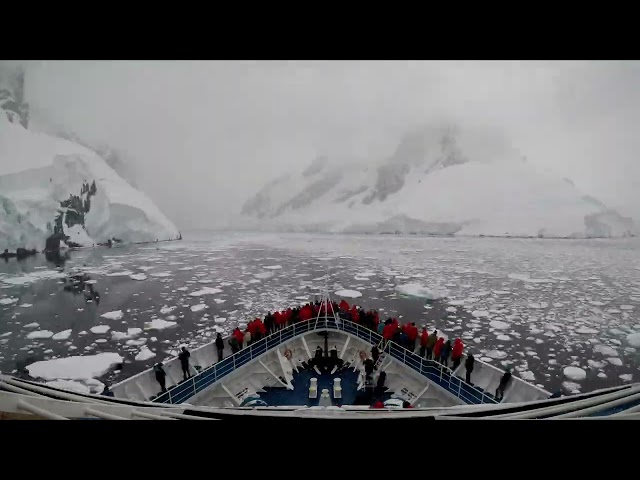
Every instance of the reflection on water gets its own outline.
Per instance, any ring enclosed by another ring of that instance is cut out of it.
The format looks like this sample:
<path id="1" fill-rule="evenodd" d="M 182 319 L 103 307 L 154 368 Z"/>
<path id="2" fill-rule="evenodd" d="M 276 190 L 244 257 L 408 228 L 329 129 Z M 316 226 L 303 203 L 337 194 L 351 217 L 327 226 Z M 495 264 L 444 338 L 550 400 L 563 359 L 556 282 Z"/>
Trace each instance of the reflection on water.
<path id="1" fill-rule="evenodd" d="M 63 291 L 78 295 L 83 294 L 87 303 L 94 302 L 99 306 L 100 300 L 100 295 L 94 286 L 95 280 L 92 280 L 88 274 L 84 273 L 71 275 L 64 280 Z"/>
<path id="2" fill-rule="evenodd" d="M 45 251 L 45 257 L 48 262 L 53 263 L 58 267 L 63 267 L 65 264 L 71 257 L 68 251 L 63 252 L 57 251 Z"/>

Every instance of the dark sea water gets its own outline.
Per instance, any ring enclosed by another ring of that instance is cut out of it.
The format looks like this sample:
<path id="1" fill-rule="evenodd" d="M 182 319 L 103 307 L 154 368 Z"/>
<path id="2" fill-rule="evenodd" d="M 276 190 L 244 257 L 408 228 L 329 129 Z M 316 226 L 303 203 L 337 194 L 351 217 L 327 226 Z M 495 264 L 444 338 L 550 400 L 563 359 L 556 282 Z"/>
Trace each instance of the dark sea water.
<path id="1" fill-rule="evenodd" d="M 181 343 L 194 347 L 211 341 L 216 331 L 230 332 L 236 325 L 272 310 L 312 300 L 325 286 L 338 301 L 337 291 L 348 289 L 361 293 L 362 297 L 346 300 L 381 311 L 381 317 L 395 316 L 464 340 L 467 350 L 495 365 L 514 365 L 517 375 L 549 390 L 583 391 L 640 380 L 640 356 L 633 344 L 633 334 L 640 332 L 640 243 L 636 239 L 604 241 L 368 236 L 212 234 L 188 234 L 183 241 L 69 251 L 67 259 L 47 259 L 42 255 L 22 260 L 0 261 L 0 371 L 25 376 L 25 367 L 37 361 L 115 351 L 125 359 L 121 369 L 100 378 L 107 383 L 120 381 L 174 354 Z M 587 372 L 587 379 L 575 382 L 562 375 L 566 366 L 578 366 Z M 119 310 L 123 315 L 103 316 Z"/>

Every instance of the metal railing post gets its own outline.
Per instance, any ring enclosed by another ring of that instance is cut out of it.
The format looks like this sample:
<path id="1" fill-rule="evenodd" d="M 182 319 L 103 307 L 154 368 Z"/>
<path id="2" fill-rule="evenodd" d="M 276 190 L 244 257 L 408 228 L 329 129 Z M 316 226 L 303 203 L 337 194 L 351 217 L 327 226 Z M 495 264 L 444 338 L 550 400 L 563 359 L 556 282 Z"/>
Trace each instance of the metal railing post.
<path id="1" fill-rule="evenodd" d="M 191 377 L 191 380 L 193 385 L 193 389 L 194 395 L 197 393 L 196 388 L 195 382 L 195 378 L 193 377 Z"/>
<path id="2" fill-rule="evenodd" d="M 169 391 L 168 389 L 167 392 L 169 396 L 169 403 L 172 404 L 173 404 L 171 393 L 170 389 Z"/>

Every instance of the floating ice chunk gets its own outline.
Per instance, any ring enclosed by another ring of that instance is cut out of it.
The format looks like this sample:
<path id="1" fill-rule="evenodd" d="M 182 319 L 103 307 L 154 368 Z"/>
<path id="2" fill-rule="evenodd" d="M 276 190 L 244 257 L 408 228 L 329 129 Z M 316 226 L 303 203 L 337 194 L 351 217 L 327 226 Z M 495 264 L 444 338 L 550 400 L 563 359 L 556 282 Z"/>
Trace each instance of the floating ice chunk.
<path id="1" fill-rule="evenodd" d="M 626 382 L 631 382 L 633 379 L 633 375 L 631 374 L 622 374 L 618 376 L 620 377 L 619 378 Z"/>
<path id="2" fill-rule="evenodd" d="M 19 306 L 22 308 L 29 308 L 33 306 L 32 304 L 28 303 L 24 303 Z"/>
<path id="3" fill-rule="evenodd" d="M 436 300 L 444 298 L 447 296 L 447 292 L 442 291 L 434 289 L 430 289 L 420 284 L 416 283 L 410 283 L 408 284 L 400 285 L 396 286 L 396 291 L 399 293 L 404 295 L 425 298 L 429 300 Z"/>
<path id="4" fill-rule="evenodd" d="M 281 265 L 270 265 L 268 266 L 263 266 L 264 269 L 273 270 L 283 269 Z"/>
<path id="5" fill-rule="evenodd" d="M 199 297 L 205 295 L 209 295 L 218 294 L 222 292 L 222 290 L 217 288 L 205 287 L 203 289 L 193 292 L 192 292 L 188 295 L 194 297 Z"/>
<path id="6" fill-rule="evenodd" d="M 560 308 L 564 306 L 564 303 L 559 302 L 555 302 L 552 304 L 554 308 Z"/>
<path id="7" fill-rule="evenodd" d="M 507 290 L 494 290 L 493 293 L 497 295 L 511 295 L 511 292 Z"/>
<path id="8" fill-rule="evenodd" d="M 50 337 L 54 340 L 66 340 L 71 336 L 72 330 L 73 329 L 69 329 L 57 333 Z"/>
<path id="9" fill-rule="evenodd" d="M 335 292 L 335 296 L 336 295 L 340 297 L 351 298 L 357 298 L 362 297 L 362 293 L 358 291 L 354 290 L 344 289 L 345 290 L 340 290 Z"/>
<path id="10" fill-rule="evenodd" d="M 611 358 L 607 358 L 607 361 L 613 365 L 618 366 L 622 366 L 622 362 L 619 358 L 615 357 L 609 357 Z"/>
<path id="11" fill-rule="evenodd" d="M 123 312 L 120 310 L 115 310 L 117 311 L 113 311 L 102 314 L 101 317 L 104 318 L 111 320 L 119 320 L 123 318 Z"/>
<path id="12" fill-rule="evenodd" d="M 214 299 L 214 302 L 217 304 L 222 304 L 226 302 L 226 300 L 218 299 Z"/>
<path id="13" fill-rule="evenodd" d="M 188 287 L 180 287 L 175 289 L 178 291 L 187 291 L 188 289 Z"/>
<path id="14" fill-rule="evenodd" d="M 199 304 L 197 305 L 191 306 L 190 309 L 193 312 L 198 312 L 203 310 L 207 308 L 207 305 L 205 304 Z"/>
<path id="15" fill-rule="evenodd" d="M 90 328 L 90 330 L 91 332 L 95 334 L 103 334 L 109 331 L 110 327 L 106 325 L 100 325 Z"/>
<path id="16" fill-rule="evenodd" d="M 52 337 L 54 333 L 48 330 L 42 330 L 40 331 L 33 331 L 25 336 L 29 339 L 47 339 Z"/>
<path id="17" fill-rule="evenodd" d="M 579 393 L 581 386 L 580 384 L 574 382 L 566 381 L 562 383 L 562 384 L 565 389 L 566 390 L 572 393 Z"/>
<path id="18" fill-rule="evenodd" d="M 564 376 L 572 380 L 578 381 L 586 379 L 586 372 L 584 369 L 577 367 L 570 366 L 564 368 L 563 372 Z"/>
<path id="19" fill-rule="evenodd" d="M 497 359 L 502 359 L 507 357 L 507 353 L 503 351 L 495 350 L 491 350 L 485 354 L 485 356 L 490 358 Z"/>
<path id="20" fill-rule="evenodd" d="M 598 344 L 594 347 L 594 351 L 602 354 L 606 356 L 618 356 L 618 352 L 613 348 L 605 345 L 599 344 Z"/>
<path id="21" fill-rule="evenodd" d="M 448 307 L 447 306 L 446 311 L 451 313 L 455 313 L 457 312 L 457 308 L 455 307 Z"/>
<path id="22" fill-rule="evenodd" d="M 155 319 L 150 322 L 145 323 L 145 329 L 150 330 L 160 330 L 172 327 L 178 324 L 176 322 L 168 321 L 160 319 Z M 129 344 L 129 342 L 126 343 Z"/>
<path id="23" fill-rule="evenodd" d="M 536 339 L 535 342 L 537 344 L 543 344 L 544 342 L 544 340 L 542 339 Z"/>
<path id="24" fill-rule="evenodd" d="M 78 380 L 99 377 L 107 373 L 112 366 L 122 362 L 123 358 L 117 353 L 104 352 L 96 355 L 89 356 L 77 356 L 37 362 L 31 364 L 26 367 L 31 377 L 49 380 L 62 379 Z"/>
<path id="25" fill-rule="evenodd" d="M 535 381 L 535 375 L 530 371 L 524 371 L 519 373 L 519 375 L 523 380 L 531 382 Z"/>
<path id="26" fill-rule="evenodd" d="M 595 329 L 583 326 L 575 330 L 576 333 L 583 334 L 597 334 L 599 331 Z"/>
<path id="27" fill-rule="evenodd" d="M 451 300 L 450 302 L 449 300 L 449 305 L 456 306 L 463 306 L 465 305 L 465 301 L 463 300 Z"/>
<path id="28" fill-rule="evenodd" d="M 169 313 L 173 311 L 178 307 L 175 306 L 168 306 L 170 307 L 165 307 L 161 308 L 160 313 L 160 314 L 164 315 Z"/>
<path id="29" fill-rule="evenodd" d="M 555 359 L 549 359 L 548 362 L 549 365 L 555 365 L 557 364 L 557 360 Z"/>
<path id="30" fill-rule="evenodd" d="M 635 333 L 627 335 L 626 339 L 629 344 L 633 347 L 640 348 L 640 331 L 639 333 Z"/>
<path id="31" fill-rule="evenodd" d="M 152 273 L 150 274 L 152 277 L 163 278 L 171 276 L 171 273 L 169 272 L 155 272 L 157 273 Z"/>
<path id="32" fill-rule="evenodd" d="M 147 360 L 156 356 L 156 354 L 147 347 L 146 346 L 142 346 L 139 353 L 135 356 L 135 360 L 138 361 L 143 361 Z"/>
<path id="33" fill-rule="evenodd" d="M 9 305 L 15 303 L 16 303 L 20 300 L 18 298 L 14 298 L 10 297 L 8 298 L 4 298 L 0 299 L 0 305 Z"/>
<path id="34" fill-rule="evenodd" d="M 600 362 L 589 359 L 590 360 L 587 360 L 588 365 L 592 368 L 599 369 L 604 368 L 605 364 L 604 362 Z"/>
<path id="35" fill-rule="evenodd" d="M 137 273 L 139 274 L 134 274 L 130 275 L 130 278 L 133 280 L 142 281 L 147 279 L 149 277 L 143 273 Z"/>
<path id="36" fill-rule="evenodd" d="M 222 317 L 218 317 L 214 319 L 215 323 L 225 323 L 227 320 L 227 318 Z"/>
<path id="37" fill-rule="evenodd" d="M 603 372 L 599 372 L 597 376 L 600 378 L 602 378 L 606 379 L 607 377 L 607 375 Z"/>
<path id="38" fill-rule="evenodd" d="M 489 324 L 491 328 L 498 329 L 505 329 L 509 328 L 509 324 L 505 322 L 498 320 L 491 320 Z M 477 316 L 475 311 L 472 315 Z"/>
<path id="39" fill-rule="evenodd" d="M 35 322 L 28 324 L 23 327 L 25 328 L 35 328 L 39 327 L 39 323 Z"/>
<path id="40" fill-rule="evenodd" d="M 620 309 L 624 311 L 629 311 L 634 310 L 635 307 L 632 305 L 622 305 L 621 304 Z"/>

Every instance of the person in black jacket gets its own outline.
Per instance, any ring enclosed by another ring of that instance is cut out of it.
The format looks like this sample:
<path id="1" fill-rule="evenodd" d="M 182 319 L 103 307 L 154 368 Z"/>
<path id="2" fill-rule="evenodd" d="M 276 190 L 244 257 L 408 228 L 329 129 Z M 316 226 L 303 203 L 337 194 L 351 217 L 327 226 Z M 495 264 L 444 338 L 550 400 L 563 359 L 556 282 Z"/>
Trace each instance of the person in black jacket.
<path id="1" fill-rule="evenodd" d="M 223 358 L 224 342 L 220 333 L 218 333 L 216 337 L 215 344 L 217 349 L 218 355 L 218 361 L 221 361 Z"/>
<path id="2" fill-rule="evenodd" d="M 495 396 L 498 401 L 502 400 L 504 396 L 505 390 L 508 385 L 511 381 L 512 375 L 508 367 L 505 372 L 500 381 L 500 383 L 496 391 Z"/>
<path id="3" fill-rule="evenodd" d="M 166 386 L 166 373 L 163 368 L 163 364 L 161 362 L 154 365 L 154 371 L 156 380 L 157 380 L 161 387 L 161 392 L 163 393 L 167 391 Z"/>
<path id="4" fill-rule="evenodd" d="M 466 377 L 465 379 L 468 384 L 471 384 L 471 379 L 470 379 L 472 371 L 473 371 L 475 359 L 473 355 L 469 352 L 465 361 Z"/>
<path id="5" fill-rule="evenodd" d="M 190 352 L 185 348 L 187 347 L 182 347 L 181 351 L 178 357 L 180 361 L 184 379 L 185 380 L 191 377 L 189 370 L 189 362 Z"/>
<path id="6" fill-rule="evenodd" d="M 371 350 L 372 357 L 374 364 L 377 363 L 378 359 L 380 355 L 379 349 L 374 345 Z"/>

